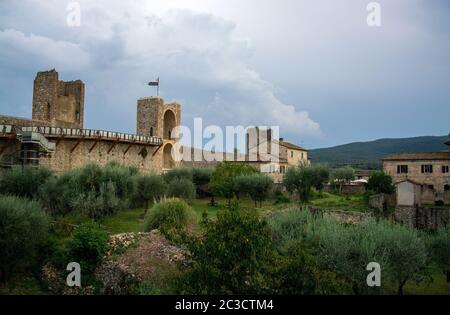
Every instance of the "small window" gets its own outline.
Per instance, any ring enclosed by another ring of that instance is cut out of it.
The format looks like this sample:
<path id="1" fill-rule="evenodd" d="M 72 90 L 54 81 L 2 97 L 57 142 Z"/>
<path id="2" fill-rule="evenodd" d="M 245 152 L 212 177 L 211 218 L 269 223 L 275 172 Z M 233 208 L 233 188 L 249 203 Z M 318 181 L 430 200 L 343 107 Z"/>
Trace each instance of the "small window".
<path id="1" fill-rule="evenodd" d="M 408 165 L 397 165 L 397 173 L 400 174 L 407 174 L 408 172 Z"/>
<path id="2" fill-rule="evenodd" d="M 422 165 L 421 168 L 421 172 L 424 173 L 433 173 L 433 165 L 429 164 L 425 165 Z"/>
<path id="3" fill-rule="evenodd" d="M 434 190 L 434 186 L 432 185 L 428 185 L 427 187 L 429 188 L 427 189 Z"/>
<path id="4" fill-rule="evenodd" d="M 151 127 L 150 130 L 150 136 L 153 136 L 153 127 Z"/>
<path id="5" fill-rule="evenodd" d="M 443 167 L 442 165 L 442 173 L 449 173 L 449 166 L 448 165 L 444 165 Z"/>
<path id="6" fill-rule="evenodd" d="M 445 184 L 447 185 L 444 185 L 444 191 L 450 191 L 450 185 L 449 184 Z"/>
<path id="7" fill-rule="evenodd" d="M 286 173 L 286 169 L 285 166 L 280 166 L 280 172 L 281 174 L 285 174 Z"/>
<path id="8" fill-rule="evenodd" d="M 291 150 L 291 158 L 293 158 L 294 154 L 293 150 L 292 152 Z"/>
<path id="9" fill-rule="evenodd" d="M 302 161 L 304 158 L 304 153 L 302 151 L 301 156 Z"/>

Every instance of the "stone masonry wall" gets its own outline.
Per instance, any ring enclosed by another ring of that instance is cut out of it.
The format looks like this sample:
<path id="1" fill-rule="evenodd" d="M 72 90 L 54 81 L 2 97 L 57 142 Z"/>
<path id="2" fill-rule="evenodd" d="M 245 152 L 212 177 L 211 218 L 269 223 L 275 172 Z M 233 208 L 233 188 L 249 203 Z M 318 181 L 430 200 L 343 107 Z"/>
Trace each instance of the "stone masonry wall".
<path id="1" fill-rule="evenodd" d="M 153 155 L 157 147 L 151 146 L 146 147 L 147 153 L 145 158 L 139 154 L 143 146 L 139 145 L 133 145 L 125 155 L 124 153 L 128 147 L 129 143 L 117 143 L 108 154 L 108 151 L 113 143 L 110 141 L 99 141 L 91 152 L 89 152 L 90 148 L 95 144 L 95 140 L 87 140 L 80 142 L 76 148 L 71 152 L 72 148 L 76 145 L 78 140 L 72 139 L 63 139 L 57 145 L 55 153 L 50 157 L 41 157 L 39 164 L 48 167 L 58 174 L 68 170 L 81 167 L 90 162 L 94 162 L 100 165 L 105 165 L 109 162 L 115 161 L 128 166 L 133 166 L 144 172 L 161 172 L 162 168 L 162 150 L 158 150 L 154 157 Z"/>

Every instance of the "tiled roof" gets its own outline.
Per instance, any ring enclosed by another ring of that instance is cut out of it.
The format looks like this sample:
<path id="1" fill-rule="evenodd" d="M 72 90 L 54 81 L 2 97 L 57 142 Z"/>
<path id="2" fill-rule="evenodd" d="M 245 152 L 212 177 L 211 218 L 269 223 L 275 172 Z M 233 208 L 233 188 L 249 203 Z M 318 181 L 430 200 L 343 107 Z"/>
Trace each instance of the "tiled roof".
<path id="1" fill-rule="evenodd" d="M 388 156 L 383 159 L 384 161 L 403 160 L 450 160 L 450 152 L 425 152 L 423 153 L 406 153 L 396 154 Z"/>
<path id="2" fill-rule="evenodd" d="M 280 145 L 287 147 L 287 148 L 297 150 L 308 151 L 308 150 L 304 148 L 294 144 L 288 142 L 282 141 L 280 141 Z"/>

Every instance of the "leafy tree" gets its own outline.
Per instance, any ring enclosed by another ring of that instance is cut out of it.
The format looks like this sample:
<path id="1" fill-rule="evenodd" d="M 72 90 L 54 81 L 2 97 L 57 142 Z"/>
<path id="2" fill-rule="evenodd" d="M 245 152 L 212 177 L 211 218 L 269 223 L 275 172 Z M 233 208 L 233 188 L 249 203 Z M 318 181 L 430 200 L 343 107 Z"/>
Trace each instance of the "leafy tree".
<path id="1" fill-rule="evenodd" d="M 242 210 L 234 206 L 228 211 L 224 210 L 217 212 L 217 220 L 205 222 L 205 232 L 203 236 L 194 238 L 189 245 L 192 256 L 193 263 L 192 267 L 180 283 L 182 292 L 192 294 L 263 294 L 269 292 L 272 281 L 270 275 L 275 264 L 275 254 L 271 240 L 271 233 L 266 221 L 262 220 L 254 210 Z"/>
<path id="2" fill-rule="evenodd" d="M 330 175 L 332 183 L 333 183 L 339 187 L 339 193 L 342 193 L 342 187 L 344 184 L 348 184 L 351 180 L 353 180 L 355 176 L 355 172 L 353 168 L 346 166 L 348 167 L 345 167 L 337 168 L 331 171 L 331 175 Z"/>
<path id="3" fill-rule="evenodd" d="M 294 167 L 290 167 L 285 174 L 283 179 L 283 183 L 289 192 L 297 192 L 300 200 L 306 202 L 310 199 L 311 191 L 311 187 L 313 186 L 314 178 L 314 173 L 313 169 L 309 166 L 305 165 L 301 165 Z"/>
<path id="4" fill-rule="evenodd" d="M 196 188 L 197 195 L 200 197 L 204 197 L 212 195 L 211 194 L 209 190 L 208 186 L 211 180 L 214 169 L 212 168 L 194 168 L 192 169 L 193 175 L 193 183 L 195 184 Z"/>
<path id="5" fill-rule="evenodd" d="M 6 170 L 0 173 L 0 194 L 7 195 L 13 195 L 21 197 L 34 198 L 38 196 L 39 188 L 47 182 L 52 176 L 52 172 L 48 169 L 44 167 L 37 168 L 31 167 L 14 167 L 9 170 Z"/>
<path id="6" fill-rule="evenodd" d="M 215 195 L 224 197 L 224 198 L 228 199 L 228 204 L 231 205 L 231 199 L 236 196 L 235 183 L 236 178 L 241 175 L 253 174 L 258 172 L 256 169 L 249 165 L 244 163 L 228 162 L 221 162 L 216 168 L 212 175 L 209 185 L 210 188 Z"/>
<path id="7" fill-rule="evenodd" d="M 163 176 L 163 177 L 167 184 L 168 184 L 174 180 L 186 179 L 192 182 L 193 180 L 193 169 L 191 168 L 173 168 L 166 172 Z"/>
<path id="8" fill-rule="evenodd" d="M 170 197 L 175 197 L 184 199 L 189 201 L 196 197 L 195 196 L 196 191 L 195 186 L 192 181 L 189 180 L 184 178 L 180 178 L 178 179 L 174 179 L 168 184 L 167 195 Z"/>
<path id="9" fill-rule="evenodd" d="M 389 194 L 393 193 L 395 190 L 395 188 L 392 182 L 392 177 L 382 171 L 378 171 L 370 174 L 368 182 L 366 185 L 366 189 L 369 191 L 373 191 L 374 193 L 378 194 L 382 193 Z"/>
<path id="10" fill-rule="evenodd" d="M 2 196 L 0 199 L 0 282 L 4 282 L 10 279 L 13 274 L 23 270 L 33 264 L 39 251 L 47 241 L 49 223 L 49 219 L 37 202 L 28 200 L 13 196 Z"/>
<path id="11" fill-rule="evenodd" d="M 403 288 L 408 280 L 414 280 L 418 282 L 422 281 L 428 274 L 427 250 L 424 242 L 419 236 L 418 231 L 402 225 L 391 225 L 390 228 L 385 229 L 380 236 L 382 241 L 380 246 L 386 248 L 387 264 L 387 271 L 389 276 L 397 285 L 397 291 L 399 295 L 403 295 Z"/>
<path id="12" fill-rule="evenodd" d="M 240 192 L 248 194 L 254 202 L 256 208 L 258 200 L 262 207 L 262 201 L 266 200 L 269 196 L 273 185 L 273 180 L 266 175 L 260 174 L 255 174 L 248 175 L 243 175 L 236 178 L 235 183 L 235 189 Z"/>
<path id="13" fill-rule="evenodd" d="M 162 177 L 156 174 L 152 174 L 148 175 L 137 176 L 137 185 L 136 189 L 137 199 L 145 203 L 146 209 L 149 209 L 149 205 L 151 201 L 156 201 L 160 199 L 164 194 L 166 190 L 166 185 Z"/>
<path id="14" fill-rule="evenodd" d="M 330 174 L 330 170 L 328 166 L 324 164 L 314 164 L 310 166 L 310 167 L 313 173 L 312 185 L 317 191 L 321 191 L 323 189 L 324 183 L 328 182 L 329 180 Z"/>
<path id="15" fill-rule="evenodd" d="M 446 275 L 447 282 L 450 282 L 450 231 L 447 227 L 447 229 L 440 229 L 434 234 L 429 237 L 429 249 L 432 256 L 433 260 L 443 271 Z"/>

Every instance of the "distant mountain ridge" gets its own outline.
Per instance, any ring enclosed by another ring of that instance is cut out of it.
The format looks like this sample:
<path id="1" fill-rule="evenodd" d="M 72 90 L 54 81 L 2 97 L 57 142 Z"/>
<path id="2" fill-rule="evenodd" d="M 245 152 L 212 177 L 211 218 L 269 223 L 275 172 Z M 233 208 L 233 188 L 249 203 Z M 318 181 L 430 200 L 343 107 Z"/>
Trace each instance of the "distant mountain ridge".
<path id="1" fill-rule="evenodd" d="M 448 136 L 423 136 L 419 137 L 392 139 L 388 138 L 365 142 L 356 142 L 328 148 L 313 149 L 309 151 L 309 155 L 312 159 L 312 163 L 327 163 L 333 166 L 344 165 L 348 164 L 358 168 L 378 168 L 381 164 L 381 159 L 388 155 L 399 153 L 430 152 L 448 151 L 449 147 L 444 143 L 449 140 Z"/>

